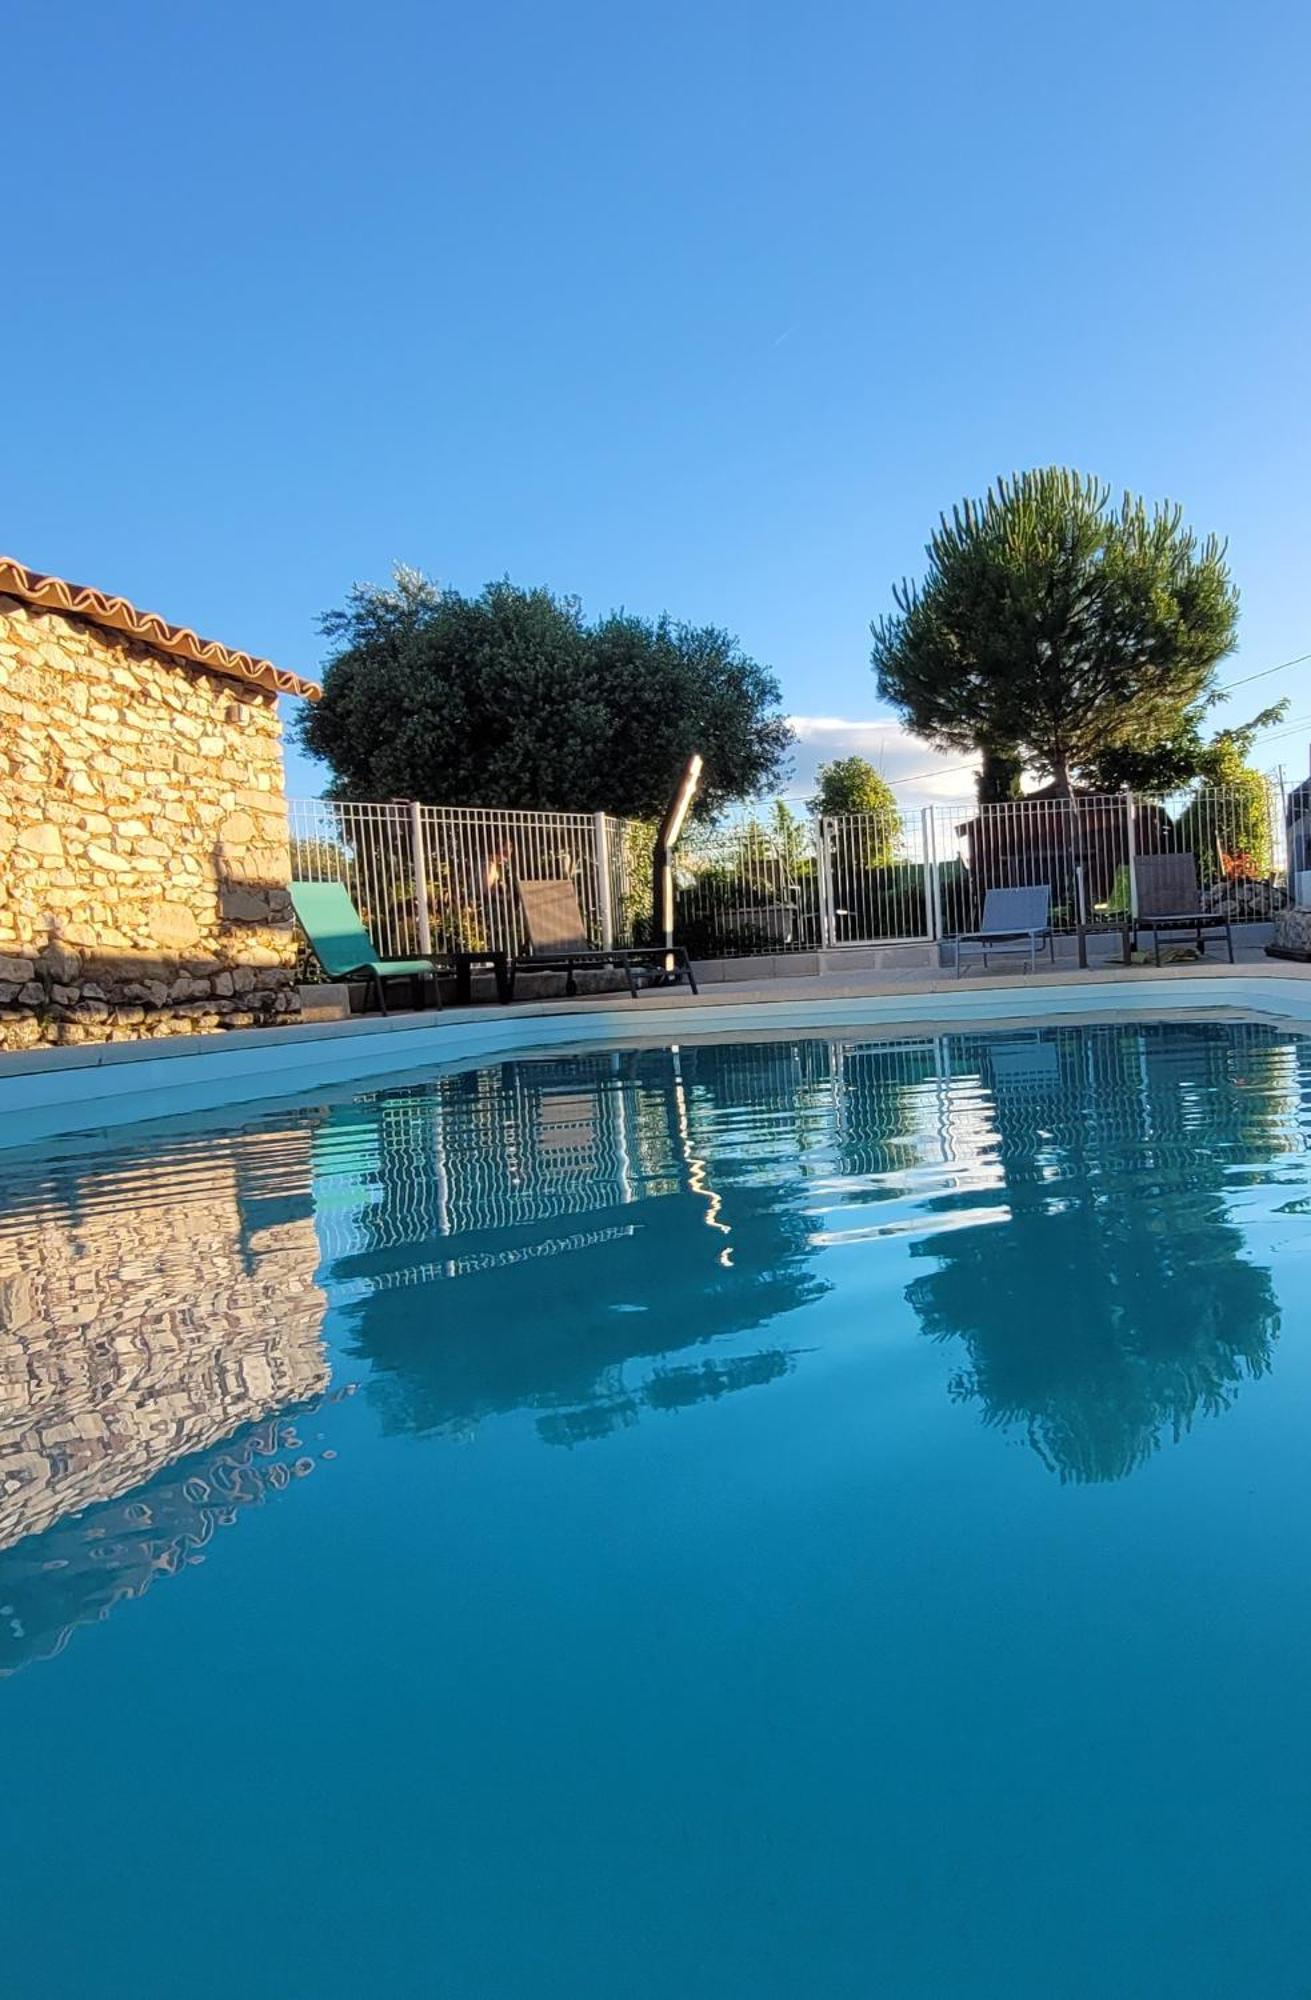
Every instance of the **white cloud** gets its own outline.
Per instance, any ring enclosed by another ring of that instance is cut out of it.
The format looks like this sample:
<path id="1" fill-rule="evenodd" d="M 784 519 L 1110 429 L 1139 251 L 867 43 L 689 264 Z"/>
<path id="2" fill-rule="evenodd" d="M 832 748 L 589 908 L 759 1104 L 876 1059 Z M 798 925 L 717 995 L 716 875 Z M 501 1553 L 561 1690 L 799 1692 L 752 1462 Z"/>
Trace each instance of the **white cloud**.
<path id="1" fill-rule="evenodd" d="M 804 798 L 813 790 L 817 768 L 822 763 L 854 754 L 866 758 L 895 789 L 904 810 L 931 803 L 971 801 L 974 796 L 973 776 L 981 760 L 961 753 L 944 753 L 915 736 L 894 720 L 858 720 L 839 717 L 794 715 L 788 718 L 795 733 L 794 768 L 786 788 L 788 797 Z"/>

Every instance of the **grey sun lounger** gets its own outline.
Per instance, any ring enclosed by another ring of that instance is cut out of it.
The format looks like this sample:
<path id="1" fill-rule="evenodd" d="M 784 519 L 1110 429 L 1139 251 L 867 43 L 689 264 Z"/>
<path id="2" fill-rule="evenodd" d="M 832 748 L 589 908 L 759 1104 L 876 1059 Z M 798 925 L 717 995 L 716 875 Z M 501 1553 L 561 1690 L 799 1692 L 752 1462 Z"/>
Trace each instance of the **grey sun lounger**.
<path id="1" fill-rule="evenodd" d="M 1035 971 L 1039 947 L 1045 946 L 1054 965 L 1054 938 L 1050 925 L 1050 886 L 1044 885 L 989 889 L 986 896 L 981 926 L 977 932 L 963 934 L 953 939 L 956 976 L 961 977 L 963 948 L 981 957 L 986 967 L 990 955 L 1028 957 L 1028 970 Z"/>
<path id="2" fill-rule="evenodd" d="M 421 991 L 423 981 L 430 981 L 435 1005 L 441 1006 L 436 967 L 431 959 L 380 960 L 346 887 L 338 882 L 293 882 L 289 889 L 297 920 L 324 972 L 334 979 L 363 978 L 366 982 L 366 1001 L 370 992 L 375 993 L 381 1013 L 387 1014 L 385 985 L 393 980 L 406 979 Z"/>
<path id="3" fill-rule="evenodd" d="M 698 990 L 685 947 L 595 947 L 587 936 L 574 883 L 570 878 L 519 879 L 516 886 L 530 949 L 512 962 L 509 971 L 511 995 L 517 970 L 563 969 L 566 973 L 566 995 L 576 994 L 575 970 L 617 967 L 624 973 L 631 996 L 640 992 L 639 977 L 644 984 L 674 984 L 686 981 L 694 994 Z"/>
<path id="4" fill-rule="evenodd" d="M 1195 855 L 1190 851 L 1182 852 L 1138 855 L 1134 861 L 1137 906 L 1132 925 L 1135 946 L 1141 931 L 1152 932 L 1155 962 L 1160 965 L 1161 933 L 1193 932 L 1199 954 L 1205 951 L 1205 932 L 1223 932 L 1231 965 L 1235 961 L 1231 922 L 1227 914 L 1202 908 Z"/>

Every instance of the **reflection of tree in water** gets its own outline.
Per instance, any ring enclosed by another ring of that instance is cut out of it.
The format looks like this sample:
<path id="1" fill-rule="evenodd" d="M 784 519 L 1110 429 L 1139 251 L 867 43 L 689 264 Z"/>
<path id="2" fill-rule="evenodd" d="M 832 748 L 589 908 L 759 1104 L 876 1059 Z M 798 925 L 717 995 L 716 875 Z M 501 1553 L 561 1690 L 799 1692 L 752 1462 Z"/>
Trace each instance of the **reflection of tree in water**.
<path id="1" fill-rule="evenodd" d="M 1279 1320 L 1268 1272 L 1245 1260 L 1243 1233 L 1226 1218 L 1226 1172 L 1280 1151 L 1280 1090 L 1288 1103 L 1288 1047 L 1257 1030 L 1241 1038 L 1199 1027 L 1195 1030 L 1069 1030 L 1007 1045 L 980 1042 L 967 1052 L 991 1087 L 1009 1221 L 927 1235 L 912 1251 L 935 1264 L 907 1292 L 928 1334 L 965 1343 L 970 1361 L 954 1381 L 954 1395 L 981 1403 L 987 1423 L 1023 1427 L 1032 1446 L 1063 1479 L 1097 1481 L 1121 1478 L 1145 1462 L 1165 1435 L 1178 1439 L 1198 1415 L 1226 1410 L 1243 1381 L 1267 1372 Z"/>
<path id="2" fill-rule="evenodd" d="M 531 1408 L 544 1441 L 568 1444 L 602 1436 L 648 1411 L 670 1412 L 775 1380 L 792 1366 L 788 1348 L 776 1342 L 683 1365 L 679 1351 L 749 1334 L 822 1294 L 806 1219 L 795 1198 L 809 1092 L 828 1077 L 825 1045 L 758 1044 L 544 1063 L 512 1063 L 408 1093 L 404 1100 L 350 1108 L 360 1125 L 351 1146 L 328 1131 L 322 1155 L 369 1181 L 373 1198 L 341 1197 L 355 1234 L 332 1259 L 330 1283 L 347 1297 L 356 1353 L 372 1364 L 371 1396 L 394 1428 L 460 1433 L 495 1413 Z M 750 1142 L 716 1144 L 718 1125 L 749 1121 Z"/>

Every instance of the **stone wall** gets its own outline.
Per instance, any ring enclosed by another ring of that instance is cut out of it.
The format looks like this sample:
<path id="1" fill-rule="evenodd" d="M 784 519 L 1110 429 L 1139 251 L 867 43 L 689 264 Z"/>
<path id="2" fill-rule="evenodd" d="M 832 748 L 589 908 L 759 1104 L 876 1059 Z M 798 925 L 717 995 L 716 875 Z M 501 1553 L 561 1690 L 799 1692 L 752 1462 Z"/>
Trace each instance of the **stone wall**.
<path id="1" fill-rule="evenodd" d="M 279 720 L 271 691 L 208 671 L 90 622 L 0 595 L 0 1050 L 255 1025 L 295 1015 L 295 936 L 287 888 L 289 869 Z"/>

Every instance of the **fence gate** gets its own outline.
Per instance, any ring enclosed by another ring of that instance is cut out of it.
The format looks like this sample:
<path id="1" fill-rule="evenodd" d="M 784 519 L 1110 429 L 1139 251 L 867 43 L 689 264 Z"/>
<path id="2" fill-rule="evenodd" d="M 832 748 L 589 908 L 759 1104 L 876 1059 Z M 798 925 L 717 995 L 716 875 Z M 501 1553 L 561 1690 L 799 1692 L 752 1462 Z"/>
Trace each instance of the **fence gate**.
<path id="1" fill-rule="evenodd" d="M 916 813 L 855 813 L 825 816 L 818 822 L 818 862 L 821 941 L 825 946 L 928 941 L 939 935 L 938 878 L 934 864 L 932 812 Z"/>

